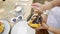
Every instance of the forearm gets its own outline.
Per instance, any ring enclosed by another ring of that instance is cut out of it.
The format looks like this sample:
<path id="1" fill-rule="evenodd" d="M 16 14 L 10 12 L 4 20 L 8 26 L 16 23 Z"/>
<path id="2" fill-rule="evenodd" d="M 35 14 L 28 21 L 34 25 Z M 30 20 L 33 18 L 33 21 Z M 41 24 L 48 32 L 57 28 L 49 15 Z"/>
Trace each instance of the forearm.
<path id="1" fill-rule="evenodd" d="M 58 28 L 56 28 L 49 26 L 48 31 L 50 31 L 56 34 L 60 34 L 60 29 Z"/>
<path id="2" fill-rule="evenodd" d="M 59 5 L 60 4 L 60 0 L 54 0 L 50 2 L 48 2 L 48 3 L 43 5 L 42 7 L 42 11 L 44 11 L 52 8 Z"/>

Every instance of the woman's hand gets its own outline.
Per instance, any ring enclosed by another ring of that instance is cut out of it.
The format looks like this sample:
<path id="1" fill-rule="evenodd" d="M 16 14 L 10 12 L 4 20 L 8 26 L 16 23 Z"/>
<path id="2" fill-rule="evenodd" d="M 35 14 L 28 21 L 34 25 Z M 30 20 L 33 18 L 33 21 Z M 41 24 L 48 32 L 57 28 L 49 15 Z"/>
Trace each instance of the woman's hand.
<path id="1" fill-rule="evenodd" d="M 42 8 L 43 10 L 42 5 L 43 4 L 38 3 L 34 3 L 33 2 L 32 7 L 34 10 L 34 12 L 37 12 L 37 10 L 39 14 L 39 12 L 42 13 Z"/>
<path id="2" fill-rule="evenodd" d="M 38 29 L 36 30 L 43 29 L 48 29 L 50 27 L 46 24 L 47 20 L 47 15 L 43 14 L 41 15 L 42 17 L 42 23 L 41 27 L 35 29 Z"/>

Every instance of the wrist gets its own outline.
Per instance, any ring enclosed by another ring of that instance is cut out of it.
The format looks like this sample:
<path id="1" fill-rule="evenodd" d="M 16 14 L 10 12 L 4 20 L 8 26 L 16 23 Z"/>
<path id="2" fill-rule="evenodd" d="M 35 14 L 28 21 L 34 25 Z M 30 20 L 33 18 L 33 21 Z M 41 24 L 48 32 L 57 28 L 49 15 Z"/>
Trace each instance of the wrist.
<path id="1" fill-rule="evenodd" d="M 49 2 L 47 3 L 42 5 L 42 9 L 41 10 L 43 11 L 48 10 L 54 7 L 54 2 Z"/>
<path id="2" fill-rule="evenodd" d="M 44 29 L 48 30 L 49 28 L 49 27 L 46 23 L 42 23 L 43 25 L 43 29 Z"/>
<path id="3" fill-rule="evenodd" d="M 49 30 L 49 26 L 47 24 L 47 30 Z"/>

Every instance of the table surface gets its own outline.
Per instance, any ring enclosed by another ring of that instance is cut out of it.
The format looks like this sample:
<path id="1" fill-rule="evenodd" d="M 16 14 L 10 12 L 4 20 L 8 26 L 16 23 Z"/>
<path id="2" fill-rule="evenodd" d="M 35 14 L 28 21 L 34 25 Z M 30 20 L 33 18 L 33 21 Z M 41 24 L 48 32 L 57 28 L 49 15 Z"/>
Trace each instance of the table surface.
<path id="1" fill-rule="evenodd" d="M 7 0 L 6 2 L 0 2 L 1 5 L 0 6 L 0 19 L 4 19 L 8 21 L 12 27 L 14 25 L 11 21 L 11 18 L 16 17 L 16 16 L 9 12 L 14 9 L 16 1 L 17 3 L 18 1 L 18 4 L 23 6 L 26 12 L 25 13 L 24 17 L 26 20 L 29 16 L 31 12 L 31 8 L 32 0 L 31 0 L 24 2 L 20 2 L 20 0 L 13 0 L 15 1 L 11 0 Z M 4 11 L 1 10 L 2 8 Z"/>

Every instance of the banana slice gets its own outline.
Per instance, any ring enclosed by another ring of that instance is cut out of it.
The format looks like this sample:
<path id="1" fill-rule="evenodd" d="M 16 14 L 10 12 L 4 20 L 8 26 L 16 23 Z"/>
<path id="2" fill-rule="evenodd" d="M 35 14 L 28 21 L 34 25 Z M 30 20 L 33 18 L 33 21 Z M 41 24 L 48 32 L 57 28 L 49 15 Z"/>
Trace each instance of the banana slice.
<path id="1" fill-rule="evenodd" d="M 4 25 L 1 21 L 0 23 L 0 33 L 2 33 L 4 29 Z"/>
<path id="2" fill-rule="evenodd" d="M 32 27 L 33 28 L 38 28 L 42 25 L 40 24 L 33 24 L 31 21 L 28 25 Z"/>

